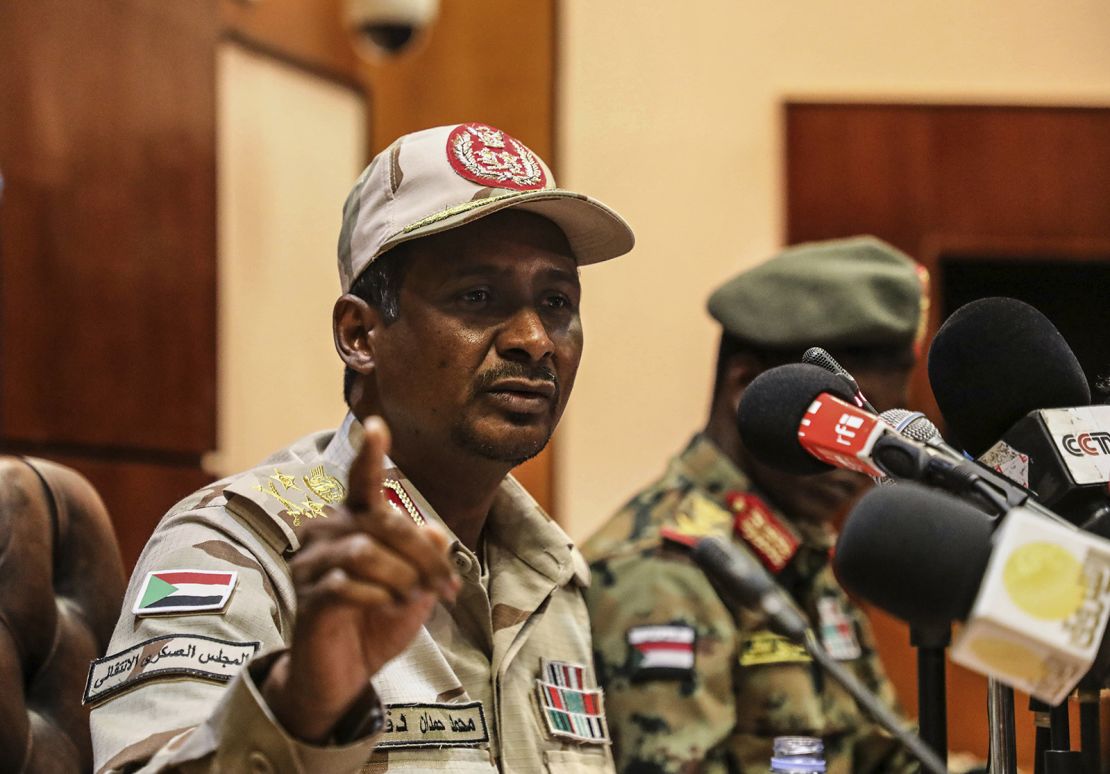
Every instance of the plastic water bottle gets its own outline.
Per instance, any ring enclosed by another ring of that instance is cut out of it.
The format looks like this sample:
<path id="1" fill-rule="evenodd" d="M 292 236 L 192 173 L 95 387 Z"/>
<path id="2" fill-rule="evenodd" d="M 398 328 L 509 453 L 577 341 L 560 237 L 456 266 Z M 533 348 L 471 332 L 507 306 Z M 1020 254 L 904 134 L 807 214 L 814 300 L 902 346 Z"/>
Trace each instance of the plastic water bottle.
<path id="1" fill-rule="evenodd" d="M 826 771 L 823 743 L 820 738 L 800 736 L 775 737 L 773 744 L 773 756 L 771 760 L 771 774 L 819 774 Z"/>

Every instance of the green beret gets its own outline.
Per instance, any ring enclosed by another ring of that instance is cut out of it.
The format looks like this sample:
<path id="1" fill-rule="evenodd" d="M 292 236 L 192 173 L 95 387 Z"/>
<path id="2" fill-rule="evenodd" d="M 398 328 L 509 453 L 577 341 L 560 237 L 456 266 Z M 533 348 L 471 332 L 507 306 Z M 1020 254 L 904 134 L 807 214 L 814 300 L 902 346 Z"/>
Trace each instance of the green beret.
<path id="1" fill-rule="evenodd" d="M 731 279 L 713 293 L 708 300 L 708 311 L 730 335 L 767 348 L 780 349 L 814 346 L 881 347 L 915 343 L 922 318 L 922 296 L 927 275 L 922 267 L 897 249 L 875 237 L 863 236 L 798 245 L 787 249 L 762 264 Z"/>

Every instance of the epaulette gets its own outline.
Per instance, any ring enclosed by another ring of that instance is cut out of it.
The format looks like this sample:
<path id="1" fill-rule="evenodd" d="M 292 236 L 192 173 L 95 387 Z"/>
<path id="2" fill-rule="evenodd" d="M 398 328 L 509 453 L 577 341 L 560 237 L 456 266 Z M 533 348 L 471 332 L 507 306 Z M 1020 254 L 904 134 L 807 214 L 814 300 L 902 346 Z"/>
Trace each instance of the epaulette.
<path id="1" fill-rule="evenodd" d="M 732 512 L 732 523 L 735 533 L 756 555 L 770 572 L 777 574 L 784 569 L 796 553 L 801 543 L 801 538 L 793 529 L 776 517 L 771 507 L 754 493 L 733 491 L 726 494 L 726 500 Z"/>
<path id="2" fill-rule="evenodd" d="M 664 526 L 660 531 L 660 535 L 664 542 L 690 547 L 702 538 L 711 536 L 727 539 L 731 538 L 733 523 L 733 517 L 731 513 L 697 490 L 692 490 L 679 503 L 675 511 L 673 522 Z"/>
<path id="3" fill-rule="evenodd" d="M 228 498 L 227 507 L 254 527 L 280 553 L 296 551 L 301 546 L 297 530 L 308 520 L 328 517 L 334 505 L 343 501 L 346 495 L 346 487 L 328 466 L 318 460 L 311 462 L 292 459 L 273 462 L 236 476 L 224 490 Z"/>

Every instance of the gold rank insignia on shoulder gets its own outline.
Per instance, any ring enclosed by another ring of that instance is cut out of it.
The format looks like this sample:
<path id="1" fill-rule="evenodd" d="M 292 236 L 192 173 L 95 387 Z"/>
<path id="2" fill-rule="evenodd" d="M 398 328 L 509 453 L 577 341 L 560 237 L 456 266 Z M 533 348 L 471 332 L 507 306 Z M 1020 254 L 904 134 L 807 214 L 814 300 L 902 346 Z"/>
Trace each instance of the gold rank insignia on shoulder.
<path id="1" fill-rule="evenodd" d="M 700 539 L 707 536 L 723 537 L 729 534 L 732 518 L 730 514 L 708 498 L 694 492 L 689 495 L 679 504 L 673 525 L 663 528 L 662 535 L 665 540 L 692 546 Z"/>
<path id="2" fill-rule="evenodd" d="M 752 548 L 768 570 L 777 574 L 786 566 L 796 553 L 800 544 L 798 537 L 775 517 L 770 508 L 757 496 L 748 492 L 730 492 L 725 498 L 734 515 L 734 528 L 736 535 Z"/>
<path id="3" fill-rule="evenodd" d="M 314 494 L 325 502 L 330 503 L 342 502 L 346 494 L 345 488 L 337 478 L 327 473 L 323 465 L 320 465 L 311 469 L 310 473 L 302 479 L 306 485 Z"/>
<path id="4" fill-rule="evenodd" d="M 802 663 L 809 663 L 811 659 L 804 647 L 793 642 L 782 636 L 767 630 L 761 630 L 753 633 L 742 643 L 739 659 L 741 667 L 749 667 L 775 664 Z"/>
<path id="5" fill-rule="evenodd" d="M 293 527 L 301 527 L 302 518 L 314 519 L 321 517 L 327 518 L 326 505 L 342 502 L 346 494 L 345 489 L 340 481 L 326 471 L 322 464 L 311 469 L 308 475 L 301 478 L 308 492 L 297 483 L 297 477 L 283 472 L 276 468 L 264 483 L 255 486 L 256 490 L 271 497 L 281 504 Z"/>

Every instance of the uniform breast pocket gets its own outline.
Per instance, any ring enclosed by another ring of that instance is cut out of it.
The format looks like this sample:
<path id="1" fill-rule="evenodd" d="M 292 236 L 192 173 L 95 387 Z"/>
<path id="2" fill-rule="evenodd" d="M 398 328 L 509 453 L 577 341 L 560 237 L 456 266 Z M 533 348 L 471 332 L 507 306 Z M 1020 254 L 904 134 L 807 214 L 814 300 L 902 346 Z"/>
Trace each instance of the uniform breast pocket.
<path id="1" fill-rule="evenodd" d="M 600 772 L 613 772 L 613 767 L 607 747 L 596 746 L 570 750 L 548 750 L 543 753 L 547 771 L 553 774 L 596 774 Z"/>

